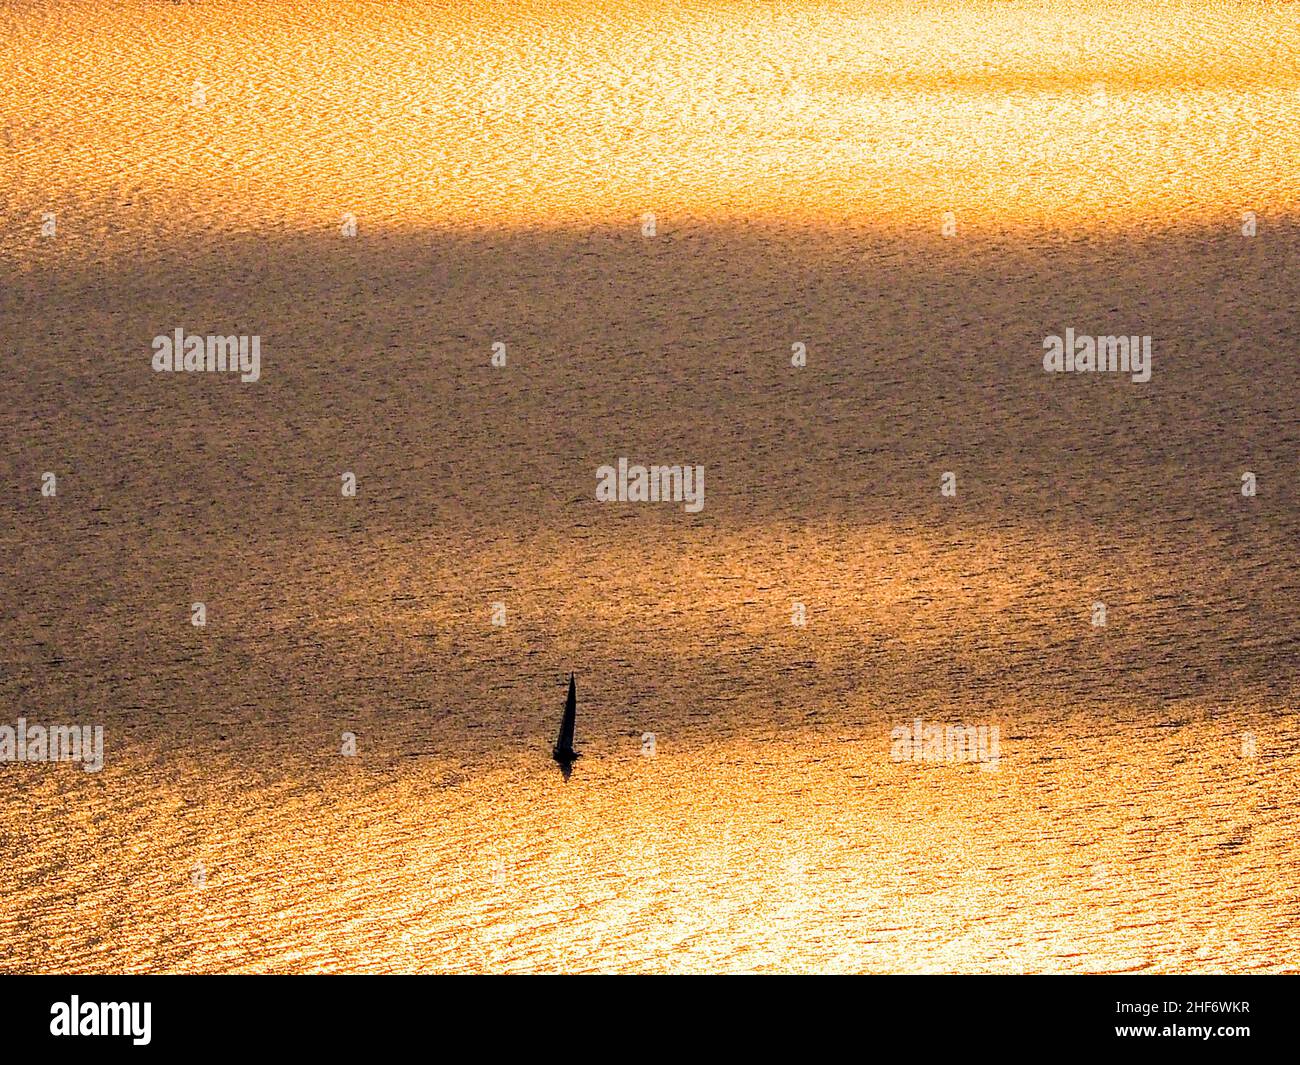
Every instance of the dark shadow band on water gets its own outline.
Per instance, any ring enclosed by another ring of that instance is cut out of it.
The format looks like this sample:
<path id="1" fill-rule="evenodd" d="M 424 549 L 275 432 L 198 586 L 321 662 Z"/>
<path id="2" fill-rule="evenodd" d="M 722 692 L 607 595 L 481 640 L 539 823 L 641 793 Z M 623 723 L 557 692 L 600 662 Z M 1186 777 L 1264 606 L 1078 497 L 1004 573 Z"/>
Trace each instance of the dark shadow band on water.
<path id="1" fill-rule="evenodd" d="M 556 710 L 552 685 L 578 659 L 597 677 L 591 728 L 634 732 L 644 719 L 795 726 L 810 712 L 845 716 L 1029 704 L 1283 703 L 1296 691 L 1297 367 L 1300 228 L 1283 217 L 1245 239 L 1229 215 L 1221 228 L 943 237 L 872 227 L 662 225 L 654 239 L 626 229 L 206 234 L 81 261 L 32 252 L 0 295 L 6 337 L 24 354 L 6 382 L 0 575 L 8 592 L 0 627 L 9 662 L 0 690 L 17 712 L 80 704 L 147 747 L 215 745 L 233 729 L 285 731 L 303 759 L 351 722 L 394 757 L 408 747 L 465 753 L 549 748 Z M 594 470 L 619 458 L 706 467 L 704 510 L 596 503 Z M 262 336 L 259 382 L 151 370 L 151 338 L 174 330 Z M 1152 336 L 1152 379 L 1043 372 L 1044 337 L 1064 332 Z M 935 555 L 933 583 L 876 549 L 883 541 Z M 1090 641 L 1085 619 L 1094 598 L 1109 602 L 1118 639 Z M 209 600 L 212 622 L 201 634 L 186 624 L 190 602 Z M 59 470 L 57 510 L 36 491 L 41 470 Z M 798 595 L 812 604 L 813 626 L 797 631 L 787 614 Z M 493 601 L 507 601 L 511 622 L 495 634 L 487 616 Z M 643 584 L 618 593 L 619 568 L 641 566 Z M 341 472 L 357 473 L 358 497 L 340 498 Z M 940 495 L 941 472 L 956 471 L 958 496 Z M 1240 496 L 1242 472 L 1258 476 L 1258 496 Z M 807 345 L 807 366 L 791 366 L 793 343 Z M 507 366 L 491 366 L 493 343 L 506 344 Z"/>

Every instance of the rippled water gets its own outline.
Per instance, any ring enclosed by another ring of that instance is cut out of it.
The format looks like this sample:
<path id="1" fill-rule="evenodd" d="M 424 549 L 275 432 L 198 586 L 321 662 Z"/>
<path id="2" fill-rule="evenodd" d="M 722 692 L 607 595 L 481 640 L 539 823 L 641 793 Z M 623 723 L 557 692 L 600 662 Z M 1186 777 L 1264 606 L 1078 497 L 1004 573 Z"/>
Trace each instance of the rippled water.
<path id="1" fill-rule="evenodd" d="M 0 11 L 4 388 L 0 550 L 1 719 L 104 724 L 105 768 L 0 764 L 0 967 L 7 971 L 513 970 L 1295 971 L 1300 917 L 1296 570 L 1297 34 L 1292 5 L 704 5 L 454 4 L 13 4 Z M 260 382 L 152 373 L 150 338 L 175 328 L 262 336 Z M 619 457 L 706 466 L 705 509 L 596 504 L 593 471 Z M 1152 381 L 1042 374 L 1042 337 L 1065 330 L 1153 336 Z M 998 768 L 891 760 L 891 730 L 916 720 L 1000 728 Z M 570 670 L 578 672 L 580 761 L 567 784 L 548 756 Z M 357 473 L 358 497 L 340 497 L 341 472 Z"/>

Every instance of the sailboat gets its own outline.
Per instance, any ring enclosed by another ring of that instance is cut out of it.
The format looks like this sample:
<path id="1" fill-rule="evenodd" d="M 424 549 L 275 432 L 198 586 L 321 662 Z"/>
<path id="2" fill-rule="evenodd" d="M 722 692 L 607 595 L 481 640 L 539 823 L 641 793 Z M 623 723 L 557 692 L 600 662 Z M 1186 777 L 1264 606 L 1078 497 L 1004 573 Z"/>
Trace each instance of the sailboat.
<path id="1" fill-rule="evenodd" d="M 572 764 L 580 755 L 573 747 L 576 718 L 576 687 L 574 675 L 571 674 L 565 707 L 559 731 L 553 751 L 553 759 L 566 770 L 566 776 Z"/>

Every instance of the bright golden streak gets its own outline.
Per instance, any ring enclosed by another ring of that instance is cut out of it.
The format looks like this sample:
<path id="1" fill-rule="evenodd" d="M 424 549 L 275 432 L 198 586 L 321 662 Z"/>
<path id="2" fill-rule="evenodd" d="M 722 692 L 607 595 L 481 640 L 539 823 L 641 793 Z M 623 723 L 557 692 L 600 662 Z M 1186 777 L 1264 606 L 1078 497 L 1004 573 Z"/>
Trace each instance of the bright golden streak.
<path id="1" fill-rule="evenodd" d="M 678 8 L 632 2 L 603 17 L 584 4 L 320 5 L 149 5 L 125 15 L 114 5 L 10 11 L 0 62 L 5 123 L 18 135 L 9 209 L 24 212 L 48 209 L 53 191 L 87 205 L 124 196 L 167 203 L 223 226 L 326 225 L 349 209 L 373 224 L 399 226 L 625 222 L 651 210 L 667 217 L 777 216 L 934 227 L 941 211 L 954 210 L 963 224 L 996 226 L 1198 221 L 1246 209 L 1283 214 L 1296 208 L 1295 159 L 1300 157 L 1300 29 L 1291 6 L 1167 4 L 1122 12 L 1107 4 L 983 4 L 916 11 L 904 4 L 700 5 Z M 203 85 L 204 106 L 191 105 L 196 81 Z"/>

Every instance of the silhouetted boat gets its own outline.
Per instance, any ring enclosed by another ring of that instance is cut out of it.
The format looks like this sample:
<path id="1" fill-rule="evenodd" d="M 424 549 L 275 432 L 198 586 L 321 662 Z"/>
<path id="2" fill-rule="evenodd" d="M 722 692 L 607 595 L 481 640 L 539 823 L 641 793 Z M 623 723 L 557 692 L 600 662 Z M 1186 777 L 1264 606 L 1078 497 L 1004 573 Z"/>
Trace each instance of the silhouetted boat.
<path id="1" fill-rule="evenodd" d="M 580 755 L 573 747 L 576 719 L 576 686 L 573 674 L 571 674 L 567 698 L 559 731 L 553 751 L 553 758 L 563 767 L 567 769 Z"/>

